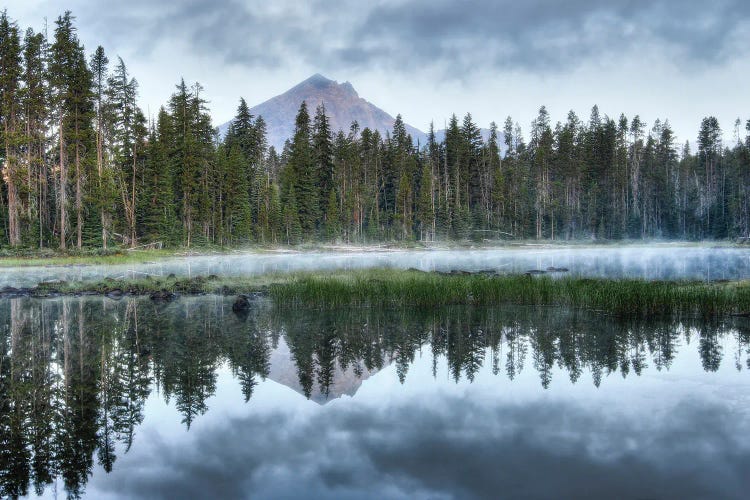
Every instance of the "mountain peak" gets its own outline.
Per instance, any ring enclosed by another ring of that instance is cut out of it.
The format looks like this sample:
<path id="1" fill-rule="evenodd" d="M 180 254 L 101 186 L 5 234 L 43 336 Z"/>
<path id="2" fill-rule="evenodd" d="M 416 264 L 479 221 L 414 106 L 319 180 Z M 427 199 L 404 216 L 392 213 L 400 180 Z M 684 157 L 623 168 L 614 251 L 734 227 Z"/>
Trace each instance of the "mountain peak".
<path id="1" fill-rule="evenodd" d="M 337 82 L 326 77 L 319 73 L 316 73 L 304 81 L 299 85 L 309 85 L 318 88 L 324 88 Z"/>
<path id="2" fill-rule="evenodd" d="M 301 104 L 304 100 L 311 113 L 323 103 L 330 121 L 331 130 L 335 133 L 339 131 L 348 132 L 353 121 L 358 122 L 361 131 L 366 127 L 380 132 L 383 136 L 392 130 L 395 119 L 391 115 L 360 97 L 350 82 L 339 83 L 320 74 L 316 73 L 287 91 L 250 109 L 253 116 L 262 116 L 266 124 L 268 144 L 279 150 L 283 147 L 285 140 L 292 137 L 294 133 L 295 118 Z M 424 133 L 407 125 L 407 131 L 416 140 L 424 141 Z"/>

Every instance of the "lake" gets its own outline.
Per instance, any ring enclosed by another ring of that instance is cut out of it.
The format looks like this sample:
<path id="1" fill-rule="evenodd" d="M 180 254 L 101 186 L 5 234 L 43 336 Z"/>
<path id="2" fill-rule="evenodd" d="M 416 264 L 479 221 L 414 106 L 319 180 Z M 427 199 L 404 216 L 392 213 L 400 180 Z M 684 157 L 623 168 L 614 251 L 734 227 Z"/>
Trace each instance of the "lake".
<path id="1" fill-rule="evenodd" d="M 165 259 L 150 263 L 102 266 L 89 265 L 7 268 L 0 268 L 0 286 L 31 287 L 44 280 L 87 280 L 124 277 L 163 276 L 173 273 L 178 276 L 216 275 L 221 276 L 251 276 L 278 272 L 323 271 L 380 267 L 445 271 L 455 270 L 474 271 L 491 269 L 500 273 L 522 273 L 532 269 L 545 270 L 550 267 L 567 268 L 571 275 L 593 277 L 632 277 L 650 279 L 679 279 L 684 278 L 705 280 L 750 278 L 750 249 L 731 247 L 718 247 L 670 244 L 653 246 L 552 247 L 530 246 L 519 248 L 440 250 L 381 250 L 338 252 L 266 253 L 240 253 L 217 256 L 208 255 Z"/>
<path id="2" fill-rule="evenodd" d="M 232 298 L 206 295 L 158 305 L 145 298 L 64 297 L 53 299 L 0 299 L 0 493 L 4 496 L 84 496 L 90 498 L 653 498 L 745 498 L 750 487 L 750 320 L 740 318 L 710 321 L 681 318 L 658 321 L 625 321 L 595 313 L 555 308 L 495 307 L 450 307 L 432 310 L 341 309 L 330 311 L 281 309 L 260 298 L 247 315 L 232 313 Z M 740 259 L 726 273 L 747 272 Z"/>

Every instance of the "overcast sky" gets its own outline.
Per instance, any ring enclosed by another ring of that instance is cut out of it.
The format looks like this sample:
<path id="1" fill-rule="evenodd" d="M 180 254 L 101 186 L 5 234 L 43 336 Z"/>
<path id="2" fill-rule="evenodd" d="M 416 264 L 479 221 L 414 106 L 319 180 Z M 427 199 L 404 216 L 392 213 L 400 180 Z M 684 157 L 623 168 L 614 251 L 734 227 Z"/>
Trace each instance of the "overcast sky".
<path id="1" fill-rule="evenodd" d="M 241 95 L 253 106 L 280 93 L 316 72 L 339 81 L 350 81 L 361 96 L 394 115 L 400 112 L 408 123 L 425 130 L 432 119 L 440 129 L 451 113 L 471 113 L 482 127 L 511 115 L 526 130 L 541 104 L 546 105 L 554 120 L 564 120 L 570 108 L 587 120 L 593 103 L 610 116 L 639 114 L 650 124 L 657 118 L 668 118 L 681 139 L 694 141 L 701 118 L 710 114 L 719 118 L 727 140 L 733 139 L 735 118 L 750 119 L 750 98 L 747 89 L 750 72 L 750 1 L 742 0 L 373 0 L 369 2 L 336 0 L 260 0 L 6 0 L 7 13 L 23 27 L 43 28 L 45 16 L 51 24 L 67 8 L 76 16 L 80 37 L 89 53 L 101 43 L 113 61 L 120 54 L 140 84 L 142 106 L 153 114 L 168 99 L 180 77 L 203 84 L 216 125 L 231 118 Z"/>

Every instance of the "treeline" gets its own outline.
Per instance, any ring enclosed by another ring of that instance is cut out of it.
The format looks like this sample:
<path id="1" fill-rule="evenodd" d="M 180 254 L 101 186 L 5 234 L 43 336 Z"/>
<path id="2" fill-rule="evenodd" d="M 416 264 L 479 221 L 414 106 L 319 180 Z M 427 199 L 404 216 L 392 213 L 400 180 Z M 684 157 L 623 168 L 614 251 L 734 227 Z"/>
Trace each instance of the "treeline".
<path id="1" fill-rule="evenodd" d="M 486 141 L 469 114 L 461 122 L 453 115 L 441 142 L 432 129 L 426 144 L 415 144 L 398 116 L 392 131 L 385 135 L 353 124 L 348 132 L 333 132 L 322 105 L 312 113 L 303 102 L 297 114 L 295 132 L 282 151 L 267 147 L 265 125 L 261 117 L 253 117 L 243 99 L 225 137 L 213 127 L 201 85 L 180 82 L 170 100 L 152 120 L 137 106 L 138 84 L 119 57 L 112 65 L 102 46 L 87 57 L 69 11 L 57 19 L 52 36 L 21 29 L 3 12 L 0 16 L 0 242 L 1 246 L 36 248 L 103 247 L 157 242 L 169 246 L 268 244 L 294 244 L 306 241 L 371 242 L 385 240 L 489 239 L 508 238 L 568 239 L 589 238 L 617 240 L 627 238 L 719 239 L 750 236 L 750 120 L 742 132 L 739 119 L 735 124 L 733 142 L 726 148 L 718 121 L 710 116 L 701 121 L 696 152 L 678 144 L 668 121 L 657 121 L 649 131 L 639 117 L 611 119 L 594 107 L 587 122 L 570 112 L 565 122 L 554 124 L 542 106 L 526 140 L 519 125 L 509 117 L 501 129 L 493 123 Z"/>

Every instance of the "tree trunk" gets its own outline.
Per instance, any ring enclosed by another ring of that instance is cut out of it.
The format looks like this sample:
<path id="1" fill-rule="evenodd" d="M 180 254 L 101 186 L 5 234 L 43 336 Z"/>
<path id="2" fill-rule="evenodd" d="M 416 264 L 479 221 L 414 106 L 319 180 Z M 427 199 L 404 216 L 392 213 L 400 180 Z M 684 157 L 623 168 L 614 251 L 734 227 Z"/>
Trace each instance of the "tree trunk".
<path id="1" fill-rule="evenodd" d="M 11 131 L 7 120 L 5 126 L 5 147 L 6 157 L 4 167 L 7 186 L 8 198 L 8 235 L 10 245 L 14 247 L 20 245 L 20 235 L 18 205 L 18 190 L 16 184 L 16 178 L 15 168 L 17 159 L 12 147 L 9 142 L 9 135 Z M 11 115 L 11 122 L 14 120 Z"/>
<path id="2" fill-rule="evenodd" d="M 60 178 L 59 199 L 60 211 L 60 248 L 65 251 L 66 247 L 66 231 L 67 219 L 66 215 L 67 195 L 66 189 L 67 185 L 67 177 L 65 157 L 65 150 L 63 126 L 63 120 L 61 116 L 59 126 L 59 138 L 60 170 L 59 174 Z"/>
<path id="3" fill-rule="evenodd" d="M 98 181 L 99 193 L 100 201 L 103 194 L 103 138 L 101 110 L 97 120 L 97 159 Z M 102 243 L 105 250 L 107 249 L 107 235 L 105 211 L 104 205 L 102 205 L 100 209 L 100 218 L 102 229 Z M 99 109 L 101 109 L 101 102 L 98 103 Z"/>
<path id="4" fill-rule="evenodd" d="M 137 238 L 136 231 L 136 216 L 135 212 L 136 208 L 136 179 L 137 157 L 137 144 L 134 144 L 133 151 L 132 180 L 130 207 L 130 218 L 129 222 L 130 230 L 131 247 L 135 247 Z"/>
<path id="5" fill-rule="evenodd" d="M 77 241 L 77 247 L 80 251 L 82 247 L 82 230 L 83 226 L 82 199 L 82 192 L 80 152 L 78 125 L 78 121 L 76 119 L 76 135 L 75 158 L 76 186 L 76 219 Z"/>

